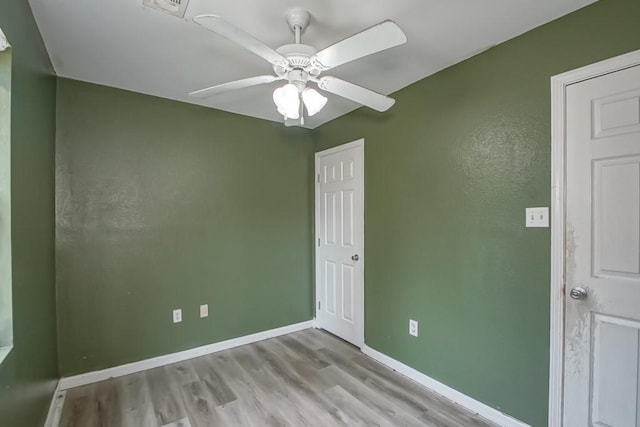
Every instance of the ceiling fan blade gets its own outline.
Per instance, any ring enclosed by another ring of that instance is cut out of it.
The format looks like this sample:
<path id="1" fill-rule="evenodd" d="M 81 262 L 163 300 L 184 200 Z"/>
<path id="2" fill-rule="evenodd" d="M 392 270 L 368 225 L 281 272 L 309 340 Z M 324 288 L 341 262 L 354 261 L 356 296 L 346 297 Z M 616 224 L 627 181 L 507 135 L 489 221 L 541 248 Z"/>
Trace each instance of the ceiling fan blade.
<path id="1" fill-rule="evenodd" d="M 326 76 L 319 79 L 317 83 L 319 88 L 326 91 L 353 101 L 371 108 L 380 112 L 384 112 L 395 104 L 395 100 L 386 96 L 349 82 L 330 76 Z"/>
<path id="2" fill-rule="evenodd" d="M 314 55 L 311 59 L 311 64 L 323 71 L 363 57 L 375 53 L 403 44 L 407 41 L 406 35 L 396 23 L 390 20 L 386 20 L 334 44 L 322 50 Z"/>
<path id="3" fill-rule="evenodd" d="M 272 64 L 282 66 L 287 69 L 289 63 L 286 58 L 275 50 L 256 39 L 252 36 L 216 15 L 209 14 L 205 15 L 200 15 L 193 18 L 194 22 L 204 27 L 241 46 L 266 60 Z"/>
<path id="4" fill-rule="evenodd" d="M 222 84 L 199 90 L 189 93 L 190 96 L 200 98 L 204 98 L 208 97 L 229 91 L 254 86 L 256 85 L 270 83 L 282 78 L 270 75 L 263 75 L 261 76 L 251 77 Z"/>

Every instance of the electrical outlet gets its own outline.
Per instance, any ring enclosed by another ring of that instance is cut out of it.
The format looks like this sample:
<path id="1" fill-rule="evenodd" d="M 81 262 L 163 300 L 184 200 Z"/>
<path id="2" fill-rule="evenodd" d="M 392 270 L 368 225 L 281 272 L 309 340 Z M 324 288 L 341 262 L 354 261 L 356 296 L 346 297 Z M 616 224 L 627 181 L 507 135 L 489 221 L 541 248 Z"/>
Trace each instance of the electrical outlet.
<path id="1" fill-rule="evenodd" d="M 174 309 L 173 312 L 173 323 L 177 323 L 182 322 L 182 310 L 180 309 Z"/>
<path id="2" fill-rule="evenodd" d="M 209 313 L 208 306 L 208 304 L 202 304 L 204 305 L 200 305 L 200 318 L 203 318 L 208 317 Z"/>
<path id="3" fill-rule="evenodd" d="M 412 320 L 410 318 L 409 323 L 409 334 L 415 337 L 418 337 L 418 321 Z"/>

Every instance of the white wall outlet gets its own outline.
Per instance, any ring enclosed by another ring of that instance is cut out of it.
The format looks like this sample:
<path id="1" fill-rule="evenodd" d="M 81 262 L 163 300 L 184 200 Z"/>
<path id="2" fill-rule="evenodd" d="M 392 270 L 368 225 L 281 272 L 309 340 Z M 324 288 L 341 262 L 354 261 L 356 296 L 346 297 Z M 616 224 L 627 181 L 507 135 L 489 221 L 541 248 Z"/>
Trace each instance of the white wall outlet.
<path id="1" fill-rule="evenodd" d="M 200 305 L 200 318 L 203 318 L 208 317 L 209 313 L 208 304 L 202 304 L 204 305 Z"/>
<path id="2" fill-rule="evenodd" d="M 415 337 L 418 337 L 418 321 L 412 320 L 410 318 L 409 323 L 409 334 Z"/>
<path id="3" fill-rule="evenodd" d="M 182 310 L 180 309 L 174 309 L 173 312 L 173 323 L 177 323 L 182 322 Z"/>
<path id="4" fill-rule="evenodd" d="M 549 207 L 533 207 L 531 208 L 526 208 L 526 227 L 549 227 Z"/>

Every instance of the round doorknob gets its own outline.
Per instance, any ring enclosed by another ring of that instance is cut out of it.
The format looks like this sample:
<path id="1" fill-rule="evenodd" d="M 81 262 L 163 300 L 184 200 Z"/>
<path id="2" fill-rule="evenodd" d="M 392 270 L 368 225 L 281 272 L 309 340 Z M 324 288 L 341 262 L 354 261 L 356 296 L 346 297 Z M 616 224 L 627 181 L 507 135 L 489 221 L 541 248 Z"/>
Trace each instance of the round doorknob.
<path id="1" fill-rule="evenodd" d="M 581 287 L 577 286 L 573 288 L 572 288 L 570 292 L 570 297 L 576 300 L 581 300 L 586 298 L 588 294 L 586 290 Z"/>
<path id="2" fill-rule="evenodd" d="M 356 254 L 354 255 L 350 258 L 354 261 L 358 261 L 359 259 L 359 255 Z"/>

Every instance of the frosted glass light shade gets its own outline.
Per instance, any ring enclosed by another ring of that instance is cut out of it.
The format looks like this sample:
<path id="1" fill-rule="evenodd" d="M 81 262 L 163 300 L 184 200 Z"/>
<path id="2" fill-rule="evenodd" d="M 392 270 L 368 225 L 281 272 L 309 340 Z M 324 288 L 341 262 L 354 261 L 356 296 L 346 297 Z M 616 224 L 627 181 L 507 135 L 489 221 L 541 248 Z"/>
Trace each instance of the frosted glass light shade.
<path id="1" fill-rule="evenodd" d="M 299 93 L 296 86 L 290 83 L 274 90 L 273 99 L 277 107 L 278 112 L 286 118 L 293 119 L 299 119 L 300 101 Z"/>
<path id="2" fill-rule="evenodd" d="M 309 116 L 313 116 L 318 112 L 325 106 L 328 99 L 315 90 L 310 88 L 305 88 L 302 93 L 302 99 L 305 106 L 307 110 Z"/>

